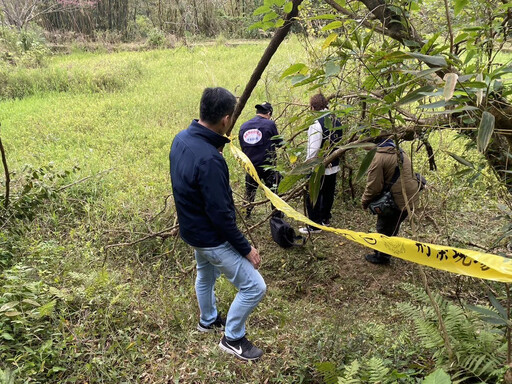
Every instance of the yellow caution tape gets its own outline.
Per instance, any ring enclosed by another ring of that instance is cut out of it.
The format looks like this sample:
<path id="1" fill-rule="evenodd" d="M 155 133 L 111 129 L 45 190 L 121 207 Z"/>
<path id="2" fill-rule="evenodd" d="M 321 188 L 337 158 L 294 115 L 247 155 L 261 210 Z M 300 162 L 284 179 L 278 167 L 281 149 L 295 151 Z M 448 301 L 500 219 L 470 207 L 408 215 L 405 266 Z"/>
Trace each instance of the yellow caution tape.
<path id="1" fill-rule="evenodd" d="M 512 260 L 504 257 L 472 250 L 420 242 L 398 237 L 388 237 L 382 234 L 357 232 L 349 230 L 323 226 L 313 222 L 290 206 L 261 182 L 253 165 L 246 155 L 231 142 L 230 147 L 231 151 L 247 172 L 259 185 L 273 205 L 287 216 L 304 223 L 327 231 L 339 234 L 350 240 L 372 249 L 383 252 L 402 259 L 446 271 L 484 279 L 505 282 L 512 282 Z"/>

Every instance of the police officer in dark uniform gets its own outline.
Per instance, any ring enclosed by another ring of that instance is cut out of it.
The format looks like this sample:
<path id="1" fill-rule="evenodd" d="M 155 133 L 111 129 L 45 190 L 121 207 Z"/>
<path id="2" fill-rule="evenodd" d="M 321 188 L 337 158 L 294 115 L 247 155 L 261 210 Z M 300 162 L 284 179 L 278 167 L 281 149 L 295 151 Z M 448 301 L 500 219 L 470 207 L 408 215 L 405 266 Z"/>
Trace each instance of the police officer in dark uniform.
<path id="1" fill-rule="evenodd" d="M 248 157 L 255 167 L 259 177 L 267 186 L 275 192 L 279 183 L 281 177 L 278 172 L 270 169 L 263 169 L 267 166 L 275 165 L 276 157 L 275 148 L 281 145 L 281 139 L 276 137 L 278 133 L 276 125 L 271 119 L 273 109 L 271 103 L 265 102 L 255 106 L 256 110 L 256 116 L 243 124 L 240 129 L 239 136 L 240 145 L 242 150 Z M 246 188 L 246 200 L 250 203 L 254 202 L 258 185 L 254 179 L 247 173 L 245 182 Z M 254 207 L 249 205 L 246 211 L 246 218 L 249 218 Z"/>

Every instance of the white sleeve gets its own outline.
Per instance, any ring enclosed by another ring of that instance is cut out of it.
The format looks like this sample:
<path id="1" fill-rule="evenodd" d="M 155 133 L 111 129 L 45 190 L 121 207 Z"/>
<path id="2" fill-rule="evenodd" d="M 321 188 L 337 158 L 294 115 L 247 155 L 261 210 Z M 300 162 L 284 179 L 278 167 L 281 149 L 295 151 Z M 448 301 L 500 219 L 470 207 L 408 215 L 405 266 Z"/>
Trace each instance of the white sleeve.
<path id="1" fill-rule="evenodd" d="M 317 156 L 321 148 L 322 140 L 322 128 L 319 122 L 315 120 L 315 123 L 311 125 L 308 129 L 308 139 L 307 154 L 306 161 Z"/>

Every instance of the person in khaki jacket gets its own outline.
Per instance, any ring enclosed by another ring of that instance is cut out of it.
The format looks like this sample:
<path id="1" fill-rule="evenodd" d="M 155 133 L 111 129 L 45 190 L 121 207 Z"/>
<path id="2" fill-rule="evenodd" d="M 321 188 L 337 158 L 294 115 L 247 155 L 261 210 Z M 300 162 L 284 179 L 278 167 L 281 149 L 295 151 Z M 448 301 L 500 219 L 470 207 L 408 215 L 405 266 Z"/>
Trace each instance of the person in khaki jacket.
<path id="1" fill-rule="evenodd" d="M 420 185 L 412 168 L 411 161 L 403 151 L 400 151 L 400 157 L 402 164 L 399 176 L 390 189 L 398 209 L 387 215 L 378 215 L 376 227 L 377 232 L 389 236 L 396 236 L 402 223 L 408 215 L 406 204 L 407 200 L 411 212 L 418 205 Z M 376 153 L 368 170 L 367 181 L 366 187 L 362 197 L 362 205 L 363 209 L 367 209 L 369 204 L 380 196 L 385 186 L 390 184 L 398 164 L 398 158 L 396 144 L 390 139 L 384 139 L 378 145 Z M 391 256 L 382 252 L 376 251 L 365 256 L 367 261 L 374 264 L 389 264 Z M 402 183 L 405 183 L 405 196 L 402 190 Z"/>

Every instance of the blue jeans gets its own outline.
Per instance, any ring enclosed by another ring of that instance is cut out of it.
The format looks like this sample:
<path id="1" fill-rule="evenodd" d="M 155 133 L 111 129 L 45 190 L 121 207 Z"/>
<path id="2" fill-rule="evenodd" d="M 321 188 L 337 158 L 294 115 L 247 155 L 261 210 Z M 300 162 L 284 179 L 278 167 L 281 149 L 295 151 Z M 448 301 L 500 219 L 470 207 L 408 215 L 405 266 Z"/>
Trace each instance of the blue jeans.
<path id="1" fill-rule="evenodd" d="M 249 315 L 261 300 L 266 292 L 266 285 L 261 275 L 248 260 L 237 252 L 230 243 L 226 242 L 216 247 L 204 248 L 194 247 L 197 264 L 197 276 L 195 286 L 200 312 L 200 320 L 203 325 L 210 325 L 216 320 L 217 314 L 214 286 L 217 278 L 223 273 L 230 282 L 237 288 L 238 292 L 229 309 L 226 320 L 225 335 L 228 340 L 237 340 L 245 336 L 245 323 Z"/>

